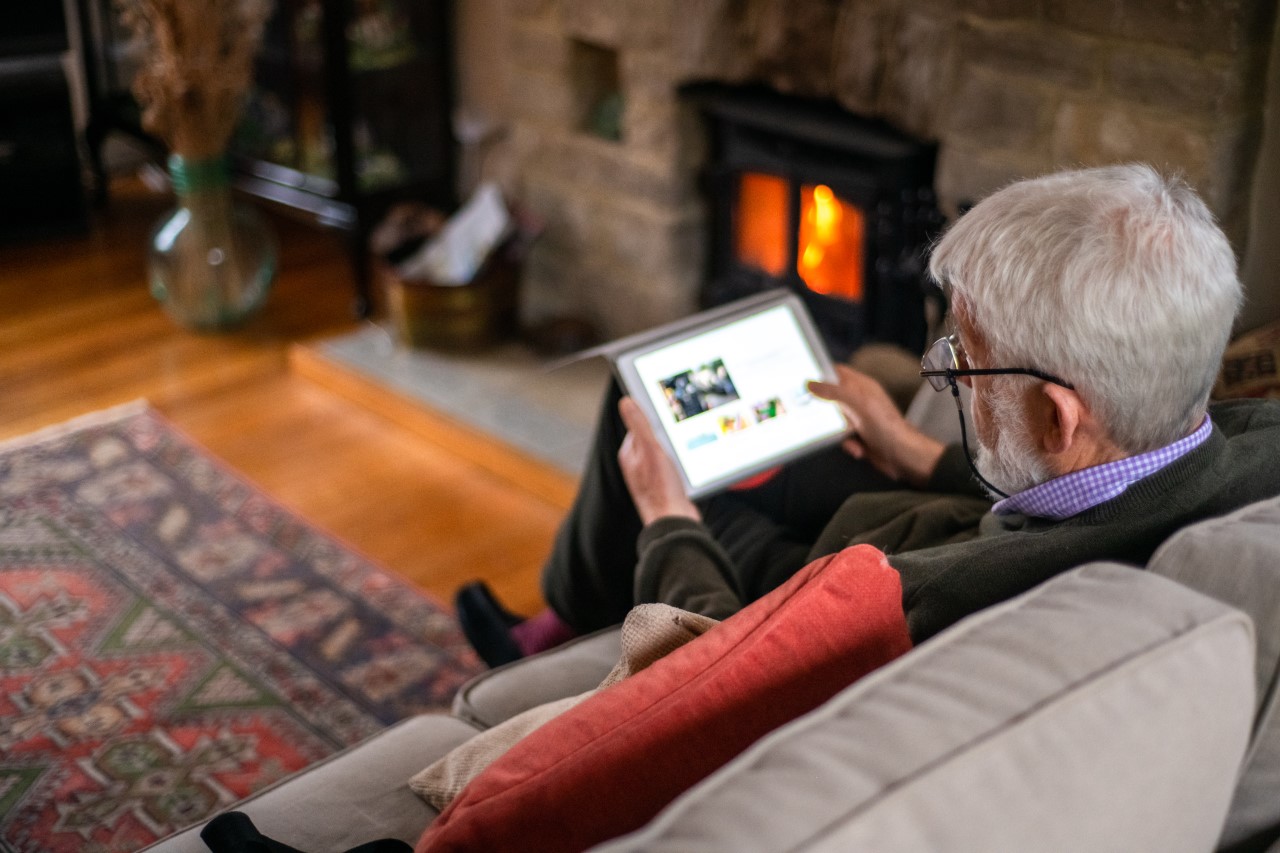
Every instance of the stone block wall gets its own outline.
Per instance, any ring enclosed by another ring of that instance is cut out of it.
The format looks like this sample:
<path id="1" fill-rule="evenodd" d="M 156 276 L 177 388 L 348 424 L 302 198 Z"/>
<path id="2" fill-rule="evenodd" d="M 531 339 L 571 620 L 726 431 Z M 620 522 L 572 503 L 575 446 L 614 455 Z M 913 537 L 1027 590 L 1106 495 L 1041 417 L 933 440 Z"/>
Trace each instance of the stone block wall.
<path id="1" fill-rule="evenodd" d="M 883 119 L 905 131 L 939 143 L 937 191 L 948 213 L 1012 180 L 1067 167 L 1142 160 L 1182 175 L 1204 195 L 1241 251 L 1263 112 L 1264 78 L 1275 14 L 1275 0 L 502 0 L 507 42 L 499 52 L 508 92 L 499 121 L 507 132 L 489 159 L 488 172 L 545 221 L 546 230 L 526 269 L 527 319 L 570 313 L 591 319 L 609 336 L 632 332 L 686 313 L 695 306 L 705 267 L 706 220 L 696 178 L 704 155 L 703 127 L 677 95 L 678 86 L 692 81 L 763 82 L 780 91 L 834 99 L 854 113 Z M 583 55 L 612 57 L 622 108 L 617 139 L 598 133 L 586 94 L 598 89 L 598 62 L 580 62 Z"/>

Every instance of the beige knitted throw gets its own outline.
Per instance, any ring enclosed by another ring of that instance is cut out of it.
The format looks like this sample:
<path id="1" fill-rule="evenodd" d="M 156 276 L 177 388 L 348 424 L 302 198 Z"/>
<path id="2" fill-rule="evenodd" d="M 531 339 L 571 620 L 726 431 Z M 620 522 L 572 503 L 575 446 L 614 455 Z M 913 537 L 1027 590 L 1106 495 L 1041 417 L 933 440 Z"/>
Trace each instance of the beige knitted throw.
<path id="1" fill-rule="evenodd" d="M 633 608 L 625 619 L 621 631 L 621 653 L 619 661 L 596 689 L 534 707 L 476 735 L 411 778 L 408 786 L 429 804 L 442 811 L 471 780 L 521 739 L 540 726 L 598 692 L 646 668 L 656 661 L 718 624 L 716 620 L 664 604 L 645 604 Z"/>

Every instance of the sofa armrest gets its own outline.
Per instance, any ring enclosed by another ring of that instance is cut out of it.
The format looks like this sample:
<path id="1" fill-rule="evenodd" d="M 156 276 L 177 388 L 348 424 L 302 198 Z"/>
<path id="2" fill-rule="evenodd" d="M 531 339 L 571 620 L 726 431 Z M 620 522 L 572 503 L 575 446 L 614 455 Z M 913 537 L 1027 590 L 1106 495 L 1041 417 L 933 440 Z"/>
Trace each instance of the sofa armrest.
<path id="1" fill-rule="evenodd" d="M 403 721 L 354 746 L 297 773 L 231 806 L 229 810 L 245 812 L 265 836 L 308 853 L 336 853 L 379 838 L 397 838 L 413 844 L 438 812 L 410 790 L 407 779 L 477 733 L 474 726 L 443 714 L 423 714 Z M 208 853 L 209 849 L 199 837 L 202 823 L 146 847 L 144 853 Z"/>
<path id="2" fill-rule="evenodd" d="M 621 653 L 620 628 L 611 628 L 573 640 L 556 648 L 484 673 L 467 682 L 456 694 L 452 708 L 454 715 L 481 728 L 489 728 L 533 707 L 558 699 L 579 694 L 597 687 L 618 661 Z"/>

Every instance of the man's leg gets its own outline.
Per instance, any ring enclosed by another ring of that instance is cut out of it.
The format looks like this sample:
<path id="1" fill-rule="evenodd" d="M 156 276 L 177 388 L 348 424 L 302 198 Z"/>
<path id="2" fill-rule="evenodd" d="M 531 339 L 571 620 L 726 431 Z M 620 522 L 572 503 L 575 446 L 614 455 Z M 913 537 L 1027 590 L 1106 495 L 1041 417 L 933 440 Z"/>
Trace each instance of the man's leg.
<path id="1" fill-rule="evenodd" d="M 584 633 L 620 623 L 632 606 L 636 544 L 642 525 L 616 460 L 626 430 L 617 411 L 622 392 L 615 380 L 606 393 L 594 439 L 574 503 L 560 527 L 542 574 L 543 594 L 551 609 L 576 631 Z"/>
<path id="2" fill-rule="evenodd" d="M 573 636 L 622 622 L 631 605 L 637 539 L 642 526 L 618 466 L 617 454 L 626 432 L 617 409 L 623 392 L 615 381 L 606 391 L 593 442 L 573 505 L 560 526 L 542 573 L 543 594 L 550 607 L 528 620 L 505 609 L 484 582 L 476 581 L 461 587 L 454 600 L 464 634 L 483 659 L 493 667 L 558 644 Z"/>
<path id="3" fill-rule="evenodd" d="M 565 626 L 581 634 L 620 623 L 632 607 L 637 540 L 642 527 L 616 458 L 626 431 L 616 408 L 623 392 L 612 382 L 605 396 L 594 439 L 575 501 L 560 527 L 542 574 L 543 594 L 551 609 L 525 624 L 503 609 L 482 584 L 468 585 L 459 593 L 458 610 L 468 636 L 489 662 L 506 660 L 530 652 L 530 637 L 555 636 L 563 640 Z M 808 562 L 808 553 L 818 534 L 848 496 L 861 489 L 882 489 L 897 486 L 864 463 L 853 459 L 838 448 L 833 448 L 783 467 L 760 486 L 719 495 L 698 503 L 707 525 L 734 561 L 734 584 L 743 600 L 752 602 L 786 580 Z"/>
<path id="4" fill-rule="evenodd" d="M 864 461 L 854 459 L 837 446 L 785 465 L 762 484 L 746 489 L 731 491 L 697 502 L 708 528 L 733 559 L 735 587 L 743 601 L 753 601 L 778 586 L 806 564 L 812 544 L 845 500 L 854 492 L 902 488 Z M 618 624 L 635 603 L 633 596 L 636 543 L 642 526 L 616 460 L 625 431 L 616 407 L 623 393 L 614 382 L 606 396 L 594 444 L 575 503 L 561 527 L 543 573 L 543 594 L 553 610 L 579 633 Z"/>
<path id="5" fill-rule="evenodd" d="M 809 553 L 815 541 L 846 499 L 857 492 L 902 489 L 902 485 L 881 474 L 865 461 L 854 459 L 838 447 L 832 447 L 786 465 L 767 481 L 751 489 L 729 491 L 699 503 L 705 524 L 732 559 L 735 589 L 744 603 L 754 601 L 783 583 L 809 562 Z"/>

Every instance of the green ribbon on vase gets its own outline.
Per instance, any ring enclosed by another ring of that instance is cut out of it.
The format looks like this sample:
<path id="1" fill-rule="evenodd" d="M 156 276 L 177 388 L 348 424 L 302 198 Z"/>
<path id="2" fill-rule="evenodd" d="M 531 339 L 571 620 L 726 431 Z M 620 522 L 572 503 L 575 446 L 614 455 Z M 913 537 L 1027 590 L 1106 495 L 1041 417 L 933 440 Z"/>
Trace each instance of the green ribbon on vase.
<path id="1" fill-rule="evenodd" d="M 191 160 L 177 154 L 173 154 L 168 158 L 167 165 L 173 190 L 179 197 L 204 190 L 225 188 L 230 186 L 231 175 L 229 159 L 226 155 Z"/>
<path id="2" fill-rule="evenodd" d="M 253 207 L 236 201 L 232 195 L 229 158 L 223 155 L 192 160 L 175 154 L 168 159 L 169 175 L 179 206 L 164 217 L 153 231 L 149 254 L 150 292 L 177 323 L 196 330 L 215 331 L 230 329 L 242 324 L 262 307 L 275 276 L 277 255 L 274 237 L 268 225 Z"/>

